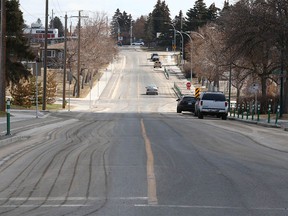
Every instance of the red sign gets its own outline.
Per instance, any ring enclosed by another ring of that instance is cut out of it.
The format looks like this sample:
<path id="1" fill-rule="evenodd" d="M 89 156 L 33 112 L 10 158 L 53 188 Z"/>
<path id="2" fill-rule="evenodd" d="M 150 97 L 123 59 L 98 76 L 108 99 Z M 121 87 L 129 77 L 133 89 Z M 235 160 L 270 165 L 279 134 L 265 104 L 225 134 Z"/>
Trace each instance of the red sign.
<path id="1" fill-rule="evenodd" d="M 186 84 L 187 90 L 190 90 L 191 84 L 192 83 L 188 82 Z"/>

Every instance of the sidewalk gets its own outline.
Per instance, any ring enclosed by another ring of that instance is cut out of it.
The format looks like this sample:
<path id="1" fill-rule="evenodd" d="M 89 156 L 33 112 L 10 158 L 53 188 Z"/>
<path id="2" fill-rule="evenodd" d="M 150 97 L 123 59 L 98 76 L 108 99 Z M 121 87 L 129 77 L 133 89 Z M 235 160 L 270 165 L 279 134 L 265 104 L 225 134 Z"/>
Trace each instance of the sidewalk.
<path id="1" fill-rule="evenodd" d="M 171 63 L 165 66 L 168 75 L 168 79 L 172 82 L 174 83 L 174 90 L 178 96 L 178 97 L 182 95 L 194 95 L 195 91 L 195 86 L 192 84 L 190 88 L 190 90 L 188 90 L 186 86 L 187 82 L 189 82 L 185 77 L 179 67 L 174 63 L 170 62 Z M 178 88 L 178 92 L 177 90 Z M 174 64 L 176 65 L 173 65 Z"/>
<path id="2" fill-rule="evenodd" d="M 77 111 L 89 111 L 95 104 L 101 95 L 108 83 L 113 73 L 115 73 L 115 70 L 122 70 L 126 63 L 126 58 L 122 58 L 117 61 L 115 61 L 109 64 L 106 69 L 102 69 L 103 74 L 97 82 L 92 88 L 89 94 L 84 98 L 69 98 L 69 95 L 66 99 L 68 102 L 64 111 L 72 111 L 70 110 Z M 62 98 L 58 98 L 56 102 L 56 103 L 61 104 L 62 104 Z"/>

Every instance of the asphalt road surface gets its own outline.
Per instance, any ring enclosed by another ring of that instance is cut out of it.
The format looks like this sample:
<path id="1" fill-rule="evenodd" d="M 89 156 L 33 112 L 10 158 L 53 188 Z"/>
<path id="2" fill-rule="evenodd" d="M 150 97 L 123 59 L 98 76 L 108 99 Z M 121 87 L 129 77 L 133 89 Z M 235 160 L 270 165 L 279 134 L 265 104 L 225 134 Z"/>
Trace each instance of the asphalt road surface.
<path id="1" fill-rule="evenodd" d="M 139 49 L 123 49 L 118 57 L 123 67 L 116 68 L 100 97 L 90 110 L 81 112 L 77 111 L 52 113 L 44 119 L 18 122 L 18 129 L 14 131 L 22 140 L 0 147 L 0 215 L 26 216 L 51 215 L 147 216 L 288 216 L 288 133 L 282 130 L 209 117 L 202 119 L 195 118 L 191 113 L 176 114 L 176 95 L 172 89 L 173 83 L 165 78 L 162 69 L 155 69 L 149 60 L 150 54 Z M 145 95 L 145 85 L 155 83 L 159 88 L 159 95 Z"/>

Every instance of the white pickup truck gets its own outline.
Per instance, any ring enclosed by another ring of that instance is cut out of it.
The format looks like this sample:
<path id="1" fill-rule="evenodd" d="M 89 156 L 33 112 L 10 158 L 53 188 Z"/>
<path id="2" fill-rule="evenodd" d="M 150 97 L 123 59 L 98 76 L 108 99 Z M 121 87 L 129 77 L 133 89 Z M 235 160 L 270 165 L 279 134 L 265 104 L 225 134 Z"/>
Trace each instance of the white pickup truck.
<path id="1" fill-rule="evenodd" d="M 201 92 L 200 96 L 197 100 L 195 104 L 195 116 L 198 116 L 199 119 L 203 119 L 204 115 L 214 115 L 225 120 L 227 119 L 228 111 L 228 103 L 226 100 L 225 95 L 221 92 Z"/>

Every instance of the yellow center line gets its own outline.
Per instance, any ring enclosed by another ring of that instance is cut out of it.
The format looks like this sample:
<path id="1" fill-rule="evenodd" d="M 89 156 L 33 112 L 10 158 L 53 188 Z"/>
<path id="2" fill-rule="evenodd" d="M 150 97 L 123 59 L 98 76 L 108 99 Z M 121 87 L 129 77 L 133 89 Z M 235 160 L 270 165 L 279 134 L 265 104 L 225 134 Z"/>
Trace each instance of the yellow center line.
<path id="1" fill-rule="evenodd" d="M 154 158 L 152 150 L 150 141 L 146 133 L 145 126 L 142 118 L 141 120 L 142 136 L 143 136 L 145 144 L 147 157 L 147 175 L 148 193 L 147 191 L 148 197 L 148 204 L 151 205 L 157 205 L 158 203 L 157 195 L 156 190 L 156 181 L 154 169 Z"/>

